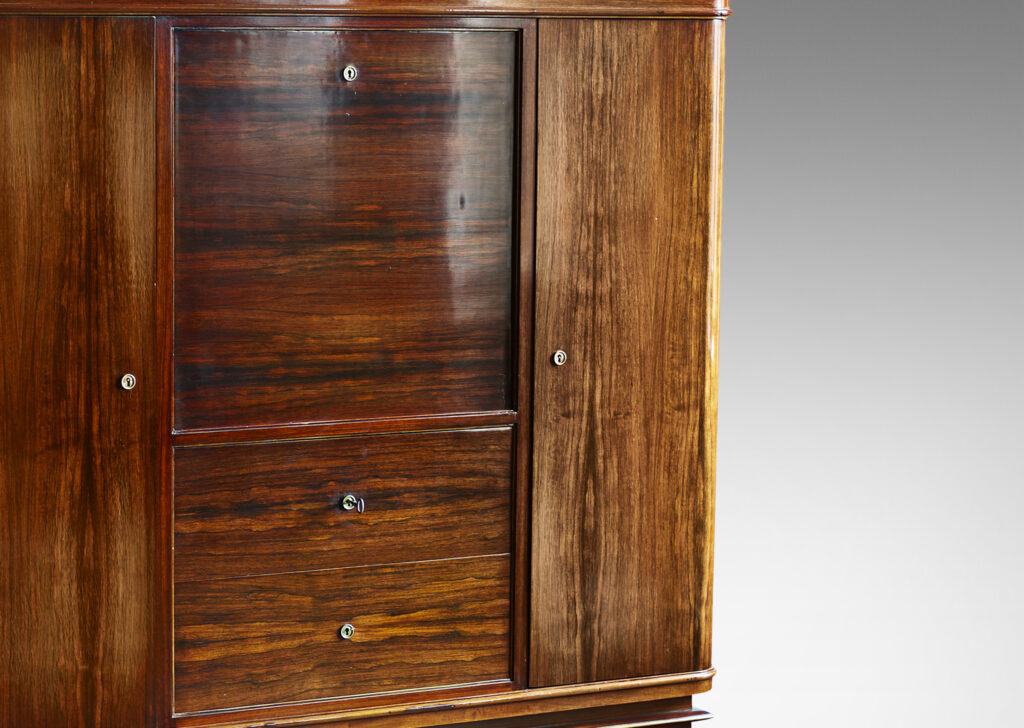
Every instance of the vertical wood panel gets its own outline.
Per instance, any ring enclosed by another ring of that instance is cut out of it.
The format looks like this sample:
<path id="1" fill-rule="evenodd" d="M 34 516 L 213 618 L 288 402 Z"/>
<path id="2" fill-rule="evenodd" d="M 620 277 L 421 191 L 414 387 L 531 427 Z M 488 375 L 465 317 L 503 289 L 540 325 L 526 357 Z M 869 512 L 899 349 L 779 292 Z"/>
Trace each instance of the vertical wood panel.
<path id="1" fill-rule="evenodd" d="M 513 679 L 519 685 L 526 685 L 528 678 L 529 611 L 530 468 L 532 445 L 531 438 L 533 333 L 536 166 L 536 21 L 528 21 L 523 30 L 519 52 L 519 127 L 518 210 L 519 214 L 518 247 L 518 294 L 516 302 L 518 326 L 516 407 L 518 411 L 519 423 L 515 430 L 516 442 L 513 524 L 514 529 L 513 602 Z"/>
<path id="2" fill-rule="evenodd" d="M 710 667 L 711 569 L 716 394 L 718 205 L 721 29 L 720 21 L 551 21 L 539 23 L 537 286 L 535 375 L 531 683 L 536 686 L 690 671 Z M 568 352 L 567 364 L 555 368 L 550 357 L 557 348 Z"/>
<path id="3" fill-rule="evenodd" d="M 154 20 L 154 99 L 155 114 L 154 131 L 156 142 L 154 166 L 156 180 L 155 201 L 155 255 L 154 316 L 156 449 L 155 489 L 158 494 L 157 523 L 157 570 L 161 593 L 168 595 L 159 601 L 154 617 L 157 636 L 155 653 L 158 664 L 155 670 L 150 708 L 151 722 L 161 726 L 173 709 L 173 617 L 171 604 L 173 563 L 173 454 L 172 440 L 173 406 L 173 165 L 172 133 L 173 127 L 172 18 L 162 17 Z"/>
<path id="4" fill-rule="evenodd" d="M 0 540 L 0 724 L 12 726 L 153 726 L 160 703 L 149 698 L 157 683 L 157 621 L 161 608 L 155 569 L 154 409 L 153 304 L 153 56 L 151 19 L 0 18 L 0 338 L 0 505 L 4 526 Z M 122 391 L 117 383 L 124 372 L 134 372 L 140 384 L 132 391 Z"/>

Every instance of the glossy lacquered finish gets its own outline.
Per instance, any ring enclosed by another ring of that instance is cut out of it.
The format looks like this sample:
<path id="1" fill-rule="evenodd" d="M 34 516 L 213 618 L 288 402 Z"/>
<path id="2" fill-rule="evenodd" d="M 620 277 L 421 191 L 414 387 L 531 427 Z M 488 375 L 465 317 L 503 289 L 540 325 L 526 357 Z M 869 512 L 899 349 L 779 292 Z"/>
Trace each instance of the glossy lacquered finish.
<path id="1" fill-rule="evenodd" d="M 691 695 L 709 690 L 713 671 L 695 673 L 522 690 L 501 682 L 446 689 L 439 694 L 407 692 L 363 697 L 357 708 L 348 700 L 279 706 L 273 709 L 273 723 L 267 721 L 268 709 L 243 709 L 226 713 L 176 717 L 175 724 L 178 728 L 251 728 L 264 725 L 314 725 L 335 728 L 421 728 L 457 725 L 492 720 L 494 728 L 505 728 L 502 722 L 524 718 L 524 724 L 535 728 L 578 727 L 572 722 L 578 711 L 606 710 L 610 713 L 647 715 L 653 702 L 680 707 Z M 613 724 L 626 728 L 633 723 L 626 718 Z M 704 713 L 691 720 L 709 717 Z"/>
<path id="2" fill-rule="evenodd" d="M 510 665 L 509 557 L 491 556 L 469 559 L 459 559 L 180 584 L 175 589 L 175 711 L 179 713 L 488 681 L 508 681 Z M 342 639 L 337 632 L 347 623 L 355 629 L 350 639 Z"/>
<path id="3" fill-rule="evenodd" d="M 530 685 L 550 685 L 694 671 L 710 667 L 711 575 L 717 325 L 718 176 L 722 21 L 565 21 L 542 21 L 539 28 L 537 277 Z M 567 351 L 565 366 L 555 366 L 549 357 L 557 348 Z"/>
<path id="4" fill-rule="evenodd" d="M 637 705 L 616 705 L 569 711 L 543 716 L 525 716 L 467 723 L 460 728 L 540 728 L 556 726 L 571 726 L 575 728 L 641 728 L 645 726 L 655 726 L 673 728 L 687 728 L 692 722 L 704 720 L 711 717 L 707 712 L 692 708 L 692 698 L 687 697 L 672 700 L 654 701 Z"/>
<path id="5" fill-rule="evenodd" d="M 155 447 L 157 433 L 153 287 L 154 253 L 153 23 L 150 19 L 0 18 L 0 411 L 0 709 L 1 726 L 154 726 L 168 710 L 162 698 L 168 676 L 161 671 L 161 616 L 166 612 L 159 561 Z M 129 392 L 119 386 L 123 373 L 133 372 L 139 383 Z"/>
<path id="6" fill-rule="evenodd" d="M 312 725 L 340 728 L 617 728 L 687 724 L 706 717 L 688 698 L 711 687 L 709 636 L 717 337 L 717 264 L 722 31 L 725 2 L 501 2 L 234 0 L 39 1 L 0 0 L 0 13 L 208 13 L 217 17 L 0 18 L 0 240 L 3 244 L 0 501 L 10 525 L 0 540 L 0 726 L 239 728 Z M 132 390 L 118 385 L 128 371 L 138 378 Z"/>
<path id="7" fill-rule="evenodd" d="M 512 430 L 502 429 L 423 433 L 176 449 L 175 460 L 175 580 L 185 581 L 374 564 L 510 553 L 511 545 Z M 352 498 L 347 511 L 342 503 L 347 495 Z"/>
<path id="8" fill-rule="evenodd" d="M 122 3 L 111 0 L 0 0 L 0 14 L 21 12 L 173 15 L 283 13 L 343 15 L 426 16 L 545 16 L 602 17 L 631 16 L 666 17 L 678 16 L 695 17 L 723 17 L 729 14 L 729 0 L 565 0 L 561 2 L 528 0 L 463 0 L 459 2 L 446 2 L 442 0 L 179 0 L 128 0 Z"/>
<path id="9" fill-rule="evenodd" d="M 422 33 L 394 31 L 271 30 L 181 30 L 176 33 L 175 393 L 177 429 L 232 427 L 508 409 L 510 403 L 516 33 L 510 32 L 445 31 Z M 352 82 L 344 77 L 348 66 L 358 75 Z"/>

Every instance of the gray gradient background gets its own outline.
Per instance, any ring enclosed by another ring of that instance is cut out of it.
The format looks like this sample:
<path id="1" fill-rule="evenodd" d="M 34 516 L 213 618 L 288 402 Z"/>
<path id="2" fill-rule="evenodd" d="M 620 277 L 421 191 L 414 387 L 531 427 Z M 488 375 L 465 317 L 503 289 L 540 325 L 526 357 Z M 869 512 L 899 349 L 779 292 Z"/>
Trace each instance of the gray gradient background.
<path id="1" fill-rule="evenodd" d="M 1024 132 L 1024 0 L 733 0 L 734 16 L 727 22 L 725 167 L 714 646 L 715 687 L 695 703 L 715 713 L 714 728 L 841 728 L 857 726 L 1002 727 L 1024 726 L 1020 697 L 1024 690 Z"/>

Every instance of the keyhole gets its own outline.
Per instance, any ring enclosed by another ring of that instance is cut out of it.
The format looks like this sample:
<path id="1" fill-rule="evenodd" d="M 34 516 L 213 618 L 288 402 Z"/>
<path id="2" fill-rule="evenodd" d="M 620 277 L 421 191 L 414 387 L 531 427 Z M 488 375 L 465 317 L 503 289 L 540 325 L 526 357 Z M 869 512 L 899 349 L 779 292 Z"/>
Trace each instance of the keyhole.
<path id="1" fill-rule="evenodd" d="M 342 510 L 349 511 L 355 510 L 358 513 L 363 513 L 365 509 L 365 500 L 352 494 L 348 494 L 343 497 L 341 504 Z"/>

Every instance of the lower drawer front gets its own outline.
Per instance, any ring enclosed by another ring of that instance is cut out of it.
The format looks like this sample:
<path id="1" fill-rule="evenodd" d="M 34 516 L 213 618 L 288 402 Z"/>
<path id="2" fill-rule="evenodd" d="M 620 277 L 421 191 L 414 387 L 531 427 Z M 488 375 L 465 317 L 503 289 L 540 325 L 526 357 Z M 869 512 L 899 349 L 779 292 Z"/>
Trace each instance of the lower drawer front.
<path id="1" fill-rule="evenodd" d="M 174 566 L 176 581 L 189 581 L 508 553 L 511 549 L 512 429 L 502 428 L 340 438 L 176 449 L 174 457 L 175 476 Z M 340 506 L 346 495 L 361 500 L 362 506 L 347 511 Z"/>
<path id="2" fill-rule="evenodd" d="M 184 713 L 510 679 L 510 567 L 508 555 L 410 564 L 346 569 L 178 584 L 175 593 L 175 713 Z M 345 624 L 354 628 L 349 640 L 339 636 Z"/>

